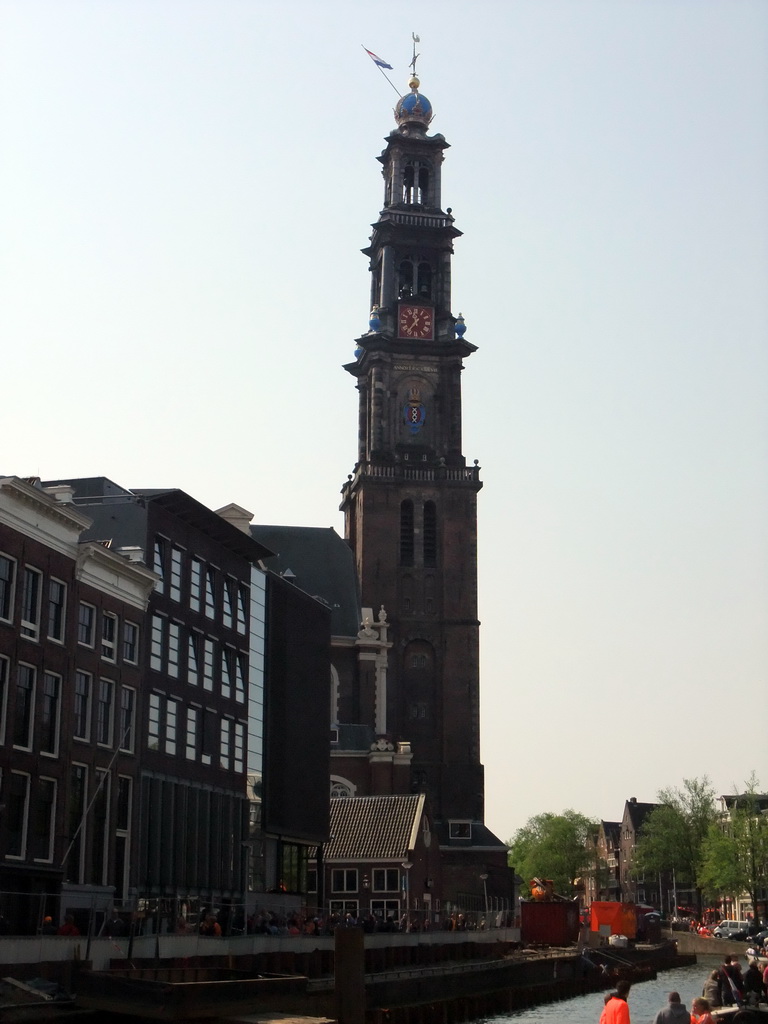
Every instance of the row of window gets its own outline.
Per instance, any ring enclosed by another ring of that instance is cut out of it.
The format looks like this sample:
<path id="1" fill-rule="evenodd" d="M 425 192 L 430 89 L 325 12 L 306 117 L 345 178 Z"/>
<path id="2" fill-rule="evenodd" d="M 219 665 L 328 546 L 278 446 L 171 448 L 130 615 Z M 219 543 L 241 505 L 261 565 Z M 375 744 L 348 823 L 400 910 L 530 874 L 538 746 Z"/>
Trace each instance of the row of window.
<path id="1" fill-rule="evenodd" d="M 175 756 L 183 755 L 187 760 L 207 765 L 216 764 L 227 771 L 245 772 L 245 751 L 246 723 L 224 716 L 219 716 L 211 710 L 194 705 L 188 705 L 179 700 L 153 691 L 149 696 L 147 735 L 147 749 Z"/>
<path id="2" fill-rule="evenodd" d="M 67 584 L 52 576 L 45 580 L 43 571 L 25 564 L 19 572 L 16 560 L 0 552 L 0 621 L 10 622 L 14 620 L 17 578 L 21 589 L 19 633 L 28 639 L 38 641 L 42 635 L 57 643 L 64 643 L 66 638 Z M 118 615 L 108 612 L 98 613 L 96 607 L 86 602 L 79 602 L 78 609 L 77 639 L 79 644 L 94 649 L 98 643 L 101 658 L 114 663 L 121 660 L 137 665 L 139 656 L 139 625 L 124 620 L 121 631 Z"/>
<path id="3" fill-rule="evenodd" d="M 244 636 L 247 630 L 249 593 L 248 587 L 237 580 L 222 574 L 214 567 L 195 557 L 188 557 L 187 552 L 159 535 L 154 542 L 152 567 L 158 578 L 155 588 L 158 593 L 167 594 L 171 600 L 180 603 L 184 600 L 193 611 L 203 612 L 207 618 L 216 621 L 220 620 L 225 627 L 235 629 Z"/>
<path id="4" fill-rule="evenodd" d="M 109 770 L 96 769 L 94 791 L 88 792 L 88 765 L 73 763 L 70 768 L 67 790 L 64 794 L 66 820 L 65 824 L 67 845 L 63 867 L 67 878 L 74 883 L 117 884 L 121 888 L 128 861 L 128 848 L 131 823 L 132 778 L 118 775 L 115 783 Z M 57 805 L 62 785 L 57 779 L 44 776 L 31 777 L 27 772 L 12 770 L 6 772 L 2 780 L 2 797 L 5 808 L 4 819 L 7 841 L 5 856 L 8 860 L 32 860 L 39 863 L 53 863 Z M 110 853 L 110 839 L 114 832 L 115 849 Z M 112 867 L 115 873 L 110 880 L 108 873 Z M 113 799 L 115 803 L 113 822 L 112 817 Z"/>
<path id="5" fill-rule="evenodd" d="M 160 615 L 153 615 L 151 625 L 150 668 L 173 678 L 183 679 L 191 686 L 202 685 L 203 690 L 218 693 L 226 699 L 232 698 L 241 703 L 245 702 L 248 665 L 248 655 L 231 647 L 223 645 L 182 624 Z"/>
<path id="6" fill-rule="evenodd" d="M 59 754 L 61 709 L 64 679 L 60 674 L 49 671 L 40 671 L 34 666 L 21 662 L 15 666 L 15 676 L 8 658 L 0 656 L 0 743 L 10 742 L 15 749 L 37 750 L 41 755 L 55 757 Z M 73 738 L 90 742 L 92 735 L 98 745 L 113 749 L 116 739 L 119 749 L 132 753 L 134 749 L 136 694 L 133 688 L 116 684 L 112 679 L 96 679 L 89 673 L 76 669 L 74 677 L 73 718 Z M 12 694 L 12 716 L 9 722 L 8 705 Z"/>
<path id="7" fill-rule="evenodd" d="M 405 877 L 398 868 L 383 868 L 372 870 L 370 874 L 370 889 L 374 892 L 398 892 L 405 887 Z M 331 891 L 335 893 L 347 893 L 358 892 L 361 888 L 358 869 L 332 869 L 331 874 Z M 362 888 L 369 889 L 369 878 L 366 872 L 362 879 Z M 316 874 L 313 872 L 314 877 L 309 880 L 316 885 Z"/>

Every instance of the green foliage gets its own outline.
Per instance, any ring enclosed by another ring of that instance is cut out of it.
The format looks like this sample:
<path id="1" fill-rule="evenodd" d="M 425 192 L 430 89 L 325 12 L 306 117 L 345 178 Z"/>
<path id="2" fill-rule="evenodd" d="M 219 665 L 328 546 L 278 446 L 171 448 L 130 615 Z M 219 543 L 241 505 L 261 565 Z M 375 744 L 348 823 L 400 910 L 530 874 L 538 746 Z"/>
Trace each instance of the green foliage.
<path id="1" fill-rule="evenodd" d="M 753 774 L 748 782 L 746 791 L 738 796 L 729 814 L 710 827 L 702 851 L 701 885 L 705 892 L 713 898 L 723 893 L 734 897 L 743 892 L 749 893 L 754 909 L 758 908 L 758 891 L 764 887 L 768 871 L 768 815 L 761 813 L 757 798 L 759 794 L 759 782 Z"/>
<path id="2" fill-rule="evenodd" d="M 588 866 L 590 858 L 587 849 L 587 839 L 595 830 L 596 822 L 568 808 L 559 815 L 549 812 L 532 817 L 509 841 L 509 863 L 527 883 L 535 877 L 553 879 L 555 892 L 565 896 L 574 895 L 574 879 L 580 876 Z"/>
<path id="3" fill-rule="evenodd" d="M 651 811 L 645 821 L 636 847 L 634 863 L 638 871 L 653 875 L 674 870 L 678 879 L 700 888 L 699 877 L 703 846 L 711 825 L 716 819 L 715 792 L 706 776 L 701 779 L 684 779 L 682 788 L 668 788 L 660 791 L 658 795 L 660 806 Z"/>

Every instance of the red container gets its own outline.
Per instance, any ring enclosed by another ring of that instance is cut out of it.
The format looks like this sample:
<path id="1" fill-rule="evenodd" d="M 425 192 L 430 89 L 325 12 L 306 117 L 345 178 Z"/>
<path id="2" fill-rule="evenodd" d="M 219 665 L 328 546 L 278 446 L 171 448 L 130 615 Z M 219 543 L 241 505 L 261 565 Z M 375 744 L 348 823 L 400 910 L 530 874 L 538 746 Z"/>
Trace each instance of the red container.
<path id="1" fill-rule="evenodd" d="M 576 942 L 579 934 L 579 906 L 577 902 L 546 902 L 524 901 L 521 905 L 521 938 L 524 943 L 545 944 L 555 946 L 566 946 Z"/>

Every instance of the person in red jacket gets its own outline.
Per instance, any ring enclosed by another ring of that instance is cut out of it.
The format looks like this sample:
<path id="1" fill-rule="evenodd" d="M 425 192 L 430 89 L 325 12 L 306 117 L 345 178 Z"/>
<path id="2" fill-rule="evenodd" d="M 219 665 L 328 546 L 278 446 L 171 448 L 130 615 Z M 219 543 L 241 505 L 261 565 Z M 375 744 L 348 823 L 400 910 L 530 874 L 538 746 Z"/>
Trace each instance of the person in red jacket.
<path id="1" fill-rule="evenodd" d="M 71 936 L 79 936 L 80 932 L 75 924 L 73 915 L 68 913 L 65 917 L 64 923 L 60 926 L 57 932 L 58 935 Z"/>
<path id="2" fill-rule="evenodd" d="M 630 1024 L 630 1015 L 627 1000 L 630 988 L 630 982 L 621 979 L 616 986 L 616 990 L 607 1000 L 600 1018 L 600 1024 Z"/>

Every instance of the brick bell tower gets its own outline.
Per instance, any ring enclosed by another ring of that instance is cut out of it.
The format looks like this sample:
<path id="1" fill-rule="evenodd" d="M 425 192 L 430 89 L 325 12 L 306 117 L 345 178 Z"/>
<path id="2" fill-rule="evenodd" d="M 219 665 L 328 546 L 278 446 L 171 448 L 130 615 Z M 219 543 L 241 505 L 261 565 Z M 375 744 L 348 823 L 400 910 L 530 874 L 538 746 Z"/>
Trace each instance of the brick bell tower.
<path id="1" fill-rule="evenodd" d="M 454 240 L 461 235 L 450 212 L 441 206 L 441 168 L 448 144 L 442 134 L 427 135 L 433 112 L 415 77 L 395 109 L 396 124 L 379 159 L 383 166 L 384 205 L 364 253 L 370 259 L 371 285 L 370 331 L 357 339 L 356 359 L 344 368 L 356 378 L 359 395 L 358 453 L 355 468 L 342 490 L 346 538 L 355 555 L 363 607 L 387 610 L 389 650 L 386 686 L 377 690 L 375 724 L 379 739 L 411 745 L 410 789 L 427 792 L 442 844 L 500 849 L 504 847 L 483 825 L 484 782 L 479 745 L 479 624 L 477 616 L 477 495 L 481 487 L 478 464 L 468 467 L 462 451 L 462 362 L 477 349 L 466 340 L 463 319 L 451 312 L 451 266 Z"/>

